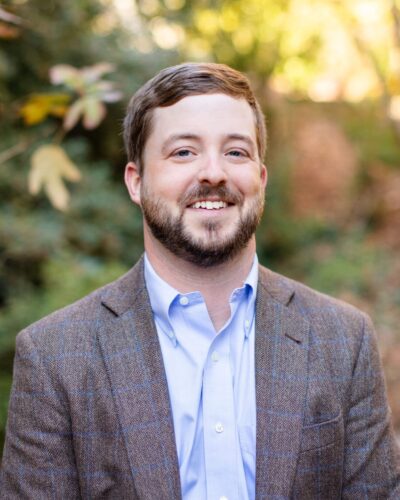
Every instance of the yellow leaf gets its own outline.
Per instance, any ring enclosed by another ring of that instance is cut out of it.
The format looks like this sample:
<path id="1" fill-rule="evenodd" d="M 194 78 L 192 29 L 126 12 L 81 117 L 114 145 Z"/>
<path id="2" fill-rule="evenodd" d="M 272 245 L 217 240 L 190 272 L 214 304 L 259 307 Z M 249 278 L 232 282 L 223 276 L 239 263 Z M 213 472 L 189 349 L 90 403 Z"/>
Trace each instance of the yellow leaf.
<path id="1" fill-rule="evenodd" d="M 26 125 L 33 125 L 41 122 L 46 119 L 48 115 L 52 115 L 58 117 L 64 116 L 68 108 L 67 105 L 71 97 L 67 94 L 33 94 L 20 109 L 20 113 Z"/>
<path id="2" fill-rule="evenodd" d="M 39 103 L 32 102 L 28 102 L 20 108 L 20 113 L 23 118 L 25 125 L 31 126 L 41 122 L 46 118 L 48 114 L 47 112 L 47 108 L 43 107 L 43 105 Z"/>
<path id="3" fill-rule="evenodd" d="M 62 179 L 65 179 L 74 182 L 80 181 L 81 175 L 77 167 L 70 159 L 61 147 L 53 144 L 38 147 L 31 157 L 31 168 L 28 179 L 29 192 L 36 196 L 42 188 L 44 189 L 54 207 L 60 210 L 66 210 L 69 202 L 69 194 Z"/>
<path id="4" fill-rule="evenodd" d="M 61 118 L 64 117 L 69 108 L 65 105 L 55 105 L 51 110 L 51 115 Z"/>

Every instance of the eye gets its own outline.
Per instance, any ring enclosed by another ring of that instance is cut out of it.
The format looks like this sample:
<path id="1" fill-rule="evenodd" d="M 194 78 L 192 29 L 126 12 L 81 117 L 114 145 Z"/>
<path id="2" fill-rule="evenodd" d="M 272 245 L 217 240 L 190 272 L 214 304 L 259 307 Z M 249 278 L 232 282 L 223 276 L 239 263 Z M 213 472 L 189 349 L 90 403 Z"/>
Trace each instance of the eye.
<path id="1" fill-rule="evenodd" d="M 226 153 L 227 155 L 235 158 L 244 158 L 249 157 L 248 153 L 246 151 L 239 149 L 232 149 Z"/>
<path id="2" fill-rule="evenodd" d="M 189 157 L 193 155 L 192 151 L 191 151 L 187 149 L 179 149 L 181 150 L 174 151 L 172 154 L 172 156 L 179 158 L 185 158 Z"/>

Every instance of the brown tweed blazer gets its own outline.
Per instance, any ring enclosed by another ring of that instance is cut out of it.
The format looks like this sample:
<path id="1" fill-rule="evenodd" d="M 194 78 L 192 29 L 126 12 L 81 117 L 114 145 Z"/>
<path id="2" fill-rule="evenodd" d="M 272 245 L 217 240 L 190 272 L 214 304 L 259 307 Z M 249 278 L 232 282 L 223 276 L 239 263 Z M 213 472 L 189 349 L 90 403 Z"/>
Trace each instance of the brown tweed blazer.
<path id="1" fill-rule="evenodd" d="M 178 464 L 167 384 L 162 357 L 143 276 L 143 260 L 117 281 L 30 326 L 18 335 L 14 374 L 1 476 L 0 499 L 125 499 L 172 500 L 181 498 Z M 352 307 L 313 291 L 302 285 L 260 267 L 256 314 L 256 392 L 257 408 L 256 499 L 400 499 L 400 460 L 391 429 L 381 368 L 372 326 L 367 317 Z"/>

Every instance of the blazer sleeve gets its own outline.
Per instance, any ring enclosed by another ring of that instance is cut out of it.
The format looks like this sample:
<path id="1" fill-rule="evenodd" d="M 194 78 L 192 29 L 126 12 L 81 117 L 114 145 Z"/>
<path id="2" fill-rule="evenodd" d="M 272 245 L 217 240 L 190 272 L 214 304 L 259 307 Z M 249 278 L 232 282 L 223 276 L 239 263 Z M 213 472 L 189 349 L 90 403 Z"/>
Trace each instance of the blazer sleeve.
<path id="1" fill-rule="evenodd" d="M 400 499 L 400 456 L 398 444 L 396 443 L 392 428 L 381 364 L 377 347 L 376 336 L 370 319 L 365 315 L 364 320 L 362 340 L 354 368 L 345 431 L 345 451 L 343 499 L 367 498 L 372 499 Z"/>
<path id="2" fill-rule="evenodd" d="M 55 360 L 44 358 L 36 347 L 29 328 L 21 332 L 17 337 L 13 384 L 11 392 L 0 482 L 0 499 L 30 499 L 34 498 L 47 499 L 53 498 L 76 499 L 81 498 L 72 442 L 72 434 L 67 401 L 54 371 Z"/>

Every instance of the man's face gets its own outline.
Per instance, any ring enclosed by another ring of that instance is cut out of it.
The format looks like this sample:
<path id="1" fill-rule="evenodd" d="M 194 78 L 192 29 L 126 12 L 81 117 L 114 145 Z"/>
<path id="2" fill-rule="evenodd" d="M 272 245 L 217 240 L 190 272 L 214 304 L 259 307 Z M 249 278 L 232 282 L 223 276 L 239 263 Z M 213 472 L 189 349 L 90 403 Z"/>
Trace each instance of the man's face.
<path id="1" fill-rule="evenodd" d="M 132 199 L 141 206 L 144 216 L 145 231 L 150 238 L 155 238 L 174 254 L 200 266 L 212 266 L 228 260 L 245 247 L 253 236 L 263 210 L 266 171 L 258 156 L 254 113 L 245 99 L 236 99 L 224 94 L 206 94 L 186 97 L 172 106 L 154 109 L 152 120 L 152 130 L 146 143 L 143 159 L 143 176 L 139 178 L 135 164 L 128 164 L 126 180 Z"/>

